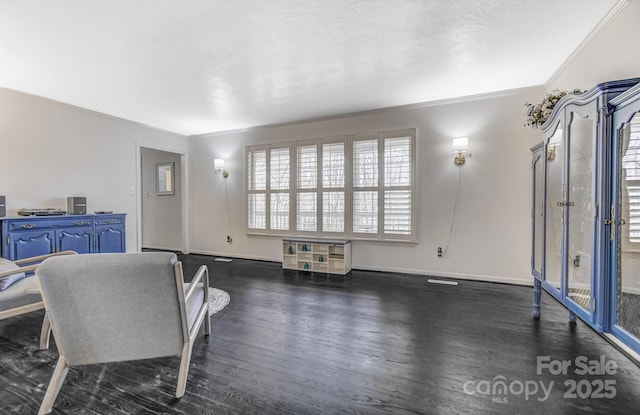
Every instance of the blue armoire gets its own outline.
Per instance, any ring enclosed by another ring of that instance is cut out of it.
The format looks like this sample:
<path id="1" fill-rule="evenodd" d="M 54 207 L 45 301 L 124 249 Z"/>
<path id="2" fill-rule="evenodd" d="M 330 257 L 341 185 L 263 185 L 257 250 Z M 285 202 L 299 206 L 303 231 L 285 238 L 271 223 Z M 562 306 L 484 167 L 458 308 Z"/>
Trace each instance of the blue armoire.
<path id="1" fill-rule="evenodd" d="M 543 142 L 532 148 L 533 159 L 532 254 L 531 263 L 534 280 L 534 317 L 540 317 L 540 296 L 543 289 L 568 308 L 571 322 L 578 317 L 597 331 L 606 335 L 623 349 L 640 355 L 640 78 L 602 83 L 581 95 L 567 95 L 560 100 L 543 126 Z"/>

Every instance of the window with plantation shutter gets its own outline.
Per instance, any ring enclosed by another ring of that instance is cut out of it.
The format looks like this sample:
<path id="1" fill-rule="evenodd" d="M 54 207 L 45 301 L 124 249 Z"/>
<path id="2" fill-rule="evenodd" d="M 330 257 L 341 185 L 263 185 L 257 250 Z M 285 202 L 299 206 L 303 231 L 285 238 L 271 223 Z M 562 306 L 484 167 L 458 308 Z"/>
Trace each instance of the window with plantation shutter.
<path id="1" fill-rule="evenodd" d="M 269 183 L 270 197 L 270 229 L 280 231 L 288 231 L 290 227 L 289 219 L 290 215 L 290 147 L 280 148 L 270 149 L 270 179 Z"/>
<path id="2" fill-rule="evenodd" d="M 297 212 L 296 219 L 298 231 L 307 232 L 315 232 L 318 230 L 317 223 L 318 210 L 317 197 L 318 184 L 317 180 L 318 162 L 318 147 L 315 143 L 311 145 L 297 146 Z"/>
<path id="3" fill-rule="evenodd" d="M 323 143 L 322 150 L 322 231 L 332 233 L 343 233 L 345 229 L 345 142 Z"/>
<path id="4" fill-rule="evenodd" d="M 373 235 L 377 235 L 378 231 L 378 202 L 379 184 L 378 175 L 379 165 L 378 146 L 379 140 L 376 136 L 375 138 L 366 138 L 353 141 L 353 232 Z"/>
<path id="5" fill-rule="evenodd" d="M 248 232 L 279 235 L 285 233 L 320 237 L 398 241 L 415 241 L 415 155 L 416 129 L 410 129 L 294 142 L 292 145 L 272 145 L 247 147 Z"/>
<path id="6" fill-rule="evenodd" d="M 255 149 L 257 150 L 247 152 L 248 208 L 247 206 L 248 222 L 248 228 L 256 230 L 266 230 L 266 189 L 267 167 L 267 149 Z"/>
<path id="7" fill-rule="evenodd" d="M 291 211 L 290 206 L 291 185 L 290 181 L 291 169 L 291 145 L 272 145 L 247 147 L 247 226 L 250 232 L 263 233 L 288 234 L 290 230 L 290 219 Z"/>

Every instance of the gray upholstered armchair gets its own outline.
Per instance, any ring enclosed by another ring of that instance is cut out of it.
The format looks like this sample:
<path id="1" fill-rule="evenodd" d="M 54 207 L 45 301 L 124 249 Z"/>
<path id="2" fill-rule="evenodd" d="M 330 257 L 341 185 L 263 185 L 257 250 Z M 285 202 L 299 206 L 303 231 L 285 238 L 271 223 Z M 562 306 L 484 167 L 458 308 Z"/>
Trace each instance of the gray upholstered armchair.
<path id="1" fill-rule="evenodd" d="M 44 302 L 59 352 L 59 359 L 41 406 L 39 414 L 49 414 L 70 366 L 74 366 L 172 356 L 181 356 L 176 393 L 177 398 L 184 396 L 192 347 L 201 326 L 205 322 L 205 335 L 210 334 L 210 320 L 208 314 L 208 271 L 206 266 L 201 266 L 190 285 L 184 284 L 182 266 L 174 254 L 158 252 L 115 254 L 90 254 L 48 259 L 38 269 Z"/>

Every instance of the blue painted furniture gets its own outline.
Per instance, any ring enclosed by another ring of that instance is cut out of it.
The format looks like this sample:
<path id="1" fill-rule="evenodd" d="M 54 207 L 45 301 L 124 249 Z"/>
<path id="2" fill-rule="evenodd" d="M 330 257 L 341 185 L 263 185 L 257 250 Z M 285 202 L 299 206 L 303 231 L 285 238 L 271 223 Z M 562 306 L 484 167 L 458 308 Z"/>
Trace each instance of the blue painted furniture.
<path id="1" fill-rule="evenodd" d="M 84 253 L 126 252 L 125 214 L 90 214 L 88 215 L 32 216 L 6 217 L 0 218 L 2 237 L 1 257 L 14 260 L 69 250 Z"/>
<path id="2" fill-rule="evenodd" d="M 534 318 L 540 317 L 540 296 L 543 289 L 568 308 L 571 322 L 578 317 L 593 328 L 640 354 L 640 328 L 637 323 L 640 312 L 640 199 L 640 95 L 640 78 L 602 83 L 583 94 L 564 96 L 542 128 L 544 141 L 533 148 L 532 245 L 531 267 L 534 278 Z"/>
<path id="3" fill-rule="evenodd" d="M 126 252 L 125 218 L 125 214 L 103 214 L 95 216 L 94 221 L 95 253 L 111 253 Z"/>

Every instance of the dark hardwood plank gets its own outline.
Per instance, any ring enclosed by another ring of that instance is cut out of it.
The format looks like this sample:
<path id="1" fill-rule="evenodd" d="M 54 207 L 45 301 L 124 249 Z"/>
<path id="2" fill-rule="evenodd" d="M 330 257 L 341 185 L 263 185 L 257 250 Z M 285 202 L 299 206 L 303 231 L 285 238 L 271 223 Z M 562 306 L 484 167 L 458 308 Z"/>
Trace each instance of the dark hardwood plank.
<path id="1" fill-rule="evenodd" d="M 586 324 L 569 325 L 567 311 L 544 293 L 541 320 L 531 319 L 532 288 L 461 280 L 458 286 L 426 284 L 426 277 L 387 273 L 356 271 L 345 277 L 282 270 L 279 263 L 240 260 L 224 263 L 202 255 L 182 256 L 186 276 L 192 275 L 201 263 L 210 266 L 212 285 L 230 292 L 231 303 L 212 319 L 214 333 L 207 339 L 201 335 L 194 347 L 186 394 L 180 401 L 174 397 L 179 359 L 171 358 L 72 368 L 55 404 L 53 414 L 391 414 L 571 414 L 594 413 L 621 414 L 640 413 L 640 369 Z M 0 321 L 0 414 L 36 413 L 57 359 L 55 345 L 48 351 L 37 351 L 42 311 Z M 540 356 L 575 363 L 578 358 L 613 361 L 618 365 L 615 374 L 578 376 L 573 366 L 566 374 L 537 373 L 537 360 Z M 476 392 L 479 384 L 494 384 L 501 379 L 512 385 L 553 384 L 548 397 L 541 401 L 542 392 L 525 399 L 524 394 L 484 395 Z M 604 380 L 615 381 L 615 398 L 566 397 L 567 382 L 582 382 L 583 389 Z"/>

